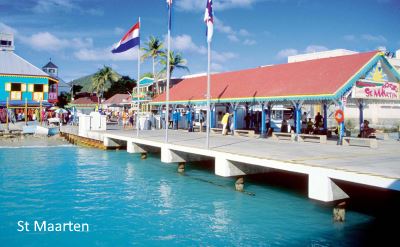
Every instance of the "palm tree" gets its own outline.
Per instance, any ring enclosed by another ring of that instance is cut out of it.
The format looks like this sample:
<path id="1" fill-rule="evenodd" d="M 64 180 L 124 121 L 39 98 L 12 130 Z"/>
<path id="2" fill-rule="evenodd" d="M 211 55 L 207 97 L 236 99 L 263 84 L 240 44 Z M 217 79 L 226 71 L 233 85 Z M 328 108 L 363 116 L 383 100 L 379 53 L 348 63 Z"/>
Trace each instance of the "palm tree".
<path id="1" fill-rule="evenodd" d="M 177 69 L 183 69 L 187 71 L 189 71 L 188 67 L 186 66 L 187 62 L 182 56 L 180 53 L 175 54 L 174 51 L 170 51 L 169 56 L 170 62 L 170 66 L 169 70 L 170 74 L 170 78 L 171 78 L 174 70 Z M 161 64 L 162 64 L 166 67 L 162 70 L 165 71 L 166 71 L 167 63 L 167 59 L 166 55 L 164 55 L 162 61 L 161 59 Z"/>
<path id="2" fill-rule="evenodd" d="M 106 66 L 103 67 L 105 68 L 100 69 L 92 78 L 92 87 L 95 92 L 96 90 L 96 94 L 98 98 L 98 107 L 100 104 L 100 95 L 102 96 L 105 90 L 106 84 L 109 82 L 114 82 L 118 80 L 119 79 L 119 75 L 113 71 L 110 67 Z"/>
<path id="3" fill-rule="evenodd" d="M 155 69 L 156 61 L 157 57 L 163 54 L 162 47 L 163 49 L 163 44 L 161 40 L 156 37 L 150 35 L 149 40 L 146 44 L 145 42 L 146 47 L 142 48 L 143 52 L 144 50 L 146 52 L 142 55 L 141 59 L 144 60 L 150 57 L 152 58 L 153 79 L 156 84 L 156 89 L 157 93 L 159 92 L 158 83 L 159 82 L 155 80 Z"/>

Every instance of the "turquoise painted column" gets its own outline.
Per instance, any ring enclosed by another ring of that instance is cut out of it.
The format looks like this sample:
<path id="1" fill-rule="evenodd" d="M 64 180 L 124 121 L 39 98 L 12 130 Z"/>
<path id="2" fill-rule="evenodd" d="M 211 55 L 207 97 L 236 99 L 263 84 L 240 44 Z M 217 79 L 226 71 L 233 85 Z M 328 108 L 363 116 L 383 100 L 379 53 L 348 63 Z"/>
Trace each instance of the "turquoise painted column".
<path id="1" fill-rule="evenodd" d="M 263 102 L 261 105 L 262 114 L 261 115 L 261 135 L 265 135 L 266 131 L 266 121 L 265 106 Z"/>
<path id="2" fill-rule="evenodd" d="M 268 120 L 269 118 L 269 128 L 273 127 L 272 126 L 271 115 L 272 110 L 272 106 L 270 105 L 268 105 L 267 108 L 266 116 Z M 267 129 L 267 133 L 269 130 L 270 129 Z"/>
<path id="3" fill-rule="evenodd" d="M 327 120 L 328 115 L 327 112 L 327 105 L 325 102 L 323 105 L 324 116 L 323 117 L 323 127 L 326 132 L 328 128 L 327 125 L 328 121 Z"/>
<path id="4" fill-rule="evenodd" d="M 296 134 L 300 134 L 301 132 L 301 107 L 299 103 L 296 103 L 296 125 L 295 123 L 296 127 Z"/>
<path id="5" fill-rule="evenodd" d="M 233 125 L 233 129 L 236 130 L 237 128 L 237 107 L 235 104 L 233 107 L 233 122 L 234 120 Z"/>
<path id="6" fill-rule="evenodd" d="M 339 145 L 342 145 L 343 143 L 343 139 L 345 131 L 344 128 L 345 127 L 344 122 L 344 116 L 343 118 L 343 122 L 341 123 L 340 124 L 340 133 L 339 138 L 338 142 L 339 140 Z M 341 100 L 339 104 L 340 109 L 344 112 L 344 108 L 343 103 Z"/>
<path id="7" fill-rule="evenodd" d="M 216 112 L 215 105 L 211 105 L 211 111 L 210 122 L 210 126 L 211 128 L 215 128 L 215 124 L 216 120 L 215 122 L 216 117 L 215 114 Z"/>

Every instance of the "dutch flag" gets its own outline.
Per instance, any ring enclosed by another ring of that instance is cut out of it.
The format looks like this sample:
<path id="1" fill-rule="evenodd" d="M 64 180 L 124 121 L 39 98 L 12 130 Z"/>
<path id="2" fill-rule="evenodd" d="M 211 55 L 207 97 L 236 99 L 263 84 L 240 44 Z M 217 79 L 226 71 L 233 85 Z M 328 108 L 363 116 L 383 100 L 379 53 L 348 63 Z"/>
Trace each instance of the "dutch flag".
<path id="1" fill-rule="evenodd" d="M 139 37 L 140 22 L 137 22 L 123 37 L 117 44 L 113 50 L 112 49 L 112 53 L 119 53 L 124 52 L 136 46 L 140 45 L 140 35 Z"/>

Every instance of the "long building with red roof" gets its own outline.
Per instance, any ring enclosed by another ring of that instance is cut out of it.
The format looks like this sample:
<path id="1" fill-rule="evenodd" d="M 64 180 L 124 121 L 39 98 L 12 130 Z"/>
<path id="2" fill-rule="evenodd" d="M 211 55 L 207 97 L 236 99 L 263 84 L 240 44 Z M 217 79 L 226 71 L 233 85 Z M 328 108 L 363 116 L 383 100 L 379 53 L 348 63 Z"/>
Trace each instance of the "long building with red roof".
<path id="1" fill-rule="evenodd" d="M 357 81 L 362 78 L 380 61 L 384 66 L 391 78 L 392 82 L 399 82 L 400 75 L 388 62 L 382 53 L 377 51 L 363 53 L 291 63 L 261 67 L 250 69 L 215 74 L 211 75 L 211 103 L 238 102 L 271 101 L 302 100 L 303 101 L 314 101 L 335 100 L 339 99 L 354 86 Z M 204 103 L 206 100 L 205 93 L 206 95 L 207 76 L 202 76 L 193 78 L 184 79 L 170 90 L 170 102 L 173 104 L 189 104 Z M 153 100 L 152 104 L 159 105 L 165 104 L 165 92 Z"/>

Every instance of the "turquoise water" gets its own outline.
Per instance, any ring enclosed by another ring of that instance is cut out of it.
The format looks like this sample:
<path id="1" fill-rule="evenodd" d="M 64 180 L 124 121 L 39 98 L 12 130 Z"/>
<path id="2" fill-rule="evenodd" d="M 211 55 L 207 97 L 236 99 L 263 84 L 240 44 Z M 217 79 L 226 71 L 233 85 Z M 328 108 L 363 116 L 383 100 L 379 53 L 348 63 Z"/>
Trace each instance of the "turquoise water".
<path id="1" fill-rule="evenodd" d="M 250 182 L 246 183 L 246 190 L 255 194 L 239 193 L 233 190 L 234 180 L 215 176 L 212 172 L 199 166 L 189 167 L 184 175 L 177 174 L 175 165 L 161 163 L 158 157 L 151 156 L 146 160 L 142 160 L 136 155 L 129 154 L 124 151 L 104 151 L 70 146 L 66 147 L 36 148 L 0 148 L 0 246 L 184 246 L 356 246 L 365 234 L 365 227 L 374 222 L 374 217 L 348 210 L 345 223 L 332 223 L 332 209 L 309 200 L 301 194 L 262 183 Z M 34 220 L 61 223 L 70 221 L 89 224 L 89 232 L 17 232 L 17 222 L 21 220 L 33 222 Z"/>

